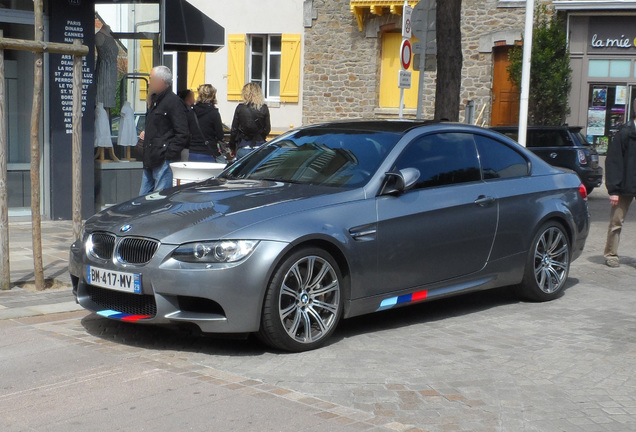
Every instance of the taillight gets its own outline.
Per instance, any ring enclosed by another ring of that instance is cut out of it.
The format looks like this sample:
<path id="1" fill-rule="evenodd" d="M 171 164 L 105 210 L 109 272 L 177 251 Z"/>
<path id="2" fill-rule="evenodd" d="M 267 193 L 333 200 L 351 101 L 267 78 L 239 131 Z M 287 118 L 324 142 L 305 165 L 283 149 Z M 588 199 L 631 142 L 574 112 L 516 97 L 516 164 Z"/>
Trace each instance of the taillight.
<path id="1" fill-rule="evenodd" d="M 586 165 L 587 163 L 587 158 L 584 151 L 579 149 L 577 151 L 579 163 L 582 165 Z"/>
<path id="2" fill-rule="evenodd" d="M 588 194 L 585 185 L 581 184 L 580 183 L 579 189 L 579 193 L 584 200 L 587 201 Z"/>

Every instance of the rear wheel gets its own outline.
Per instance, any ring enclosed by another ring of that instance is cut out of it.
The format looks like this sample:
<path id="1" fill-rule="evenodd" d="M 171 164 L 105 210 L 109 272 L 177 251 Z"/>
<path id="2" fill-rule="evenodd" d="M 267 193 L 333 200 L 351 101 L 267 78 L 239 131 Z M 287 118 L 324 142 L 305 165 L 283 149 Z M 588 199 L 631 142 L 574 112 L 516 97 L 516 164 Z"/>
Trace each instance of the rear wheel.
<path id="1" fill-rule="evenodd" d="M 296 352 L 311 350 L 324 345 L 335 329 L 342 313 L 342 277 L 338 266 L 334 259 L 324 250 L 316 248 L 303 248 L 293 253 L 282 262 L 269 283 L 264 302 L 261 326 L 258 335 L 263 342 L 278 349 Z"/>
<path id="2" fill-rule="evenodd" d="M 568 236 L 561 224 L 554 220 L 543 225 L 538 231 L 534 238 L 529 251 L 523 280 L 519 287 L 520 293 L 524 298 L 534 301 L 547 301 L 555 299 L 561 294 L 569 273 L 570 261 L 570 248 Z"/>

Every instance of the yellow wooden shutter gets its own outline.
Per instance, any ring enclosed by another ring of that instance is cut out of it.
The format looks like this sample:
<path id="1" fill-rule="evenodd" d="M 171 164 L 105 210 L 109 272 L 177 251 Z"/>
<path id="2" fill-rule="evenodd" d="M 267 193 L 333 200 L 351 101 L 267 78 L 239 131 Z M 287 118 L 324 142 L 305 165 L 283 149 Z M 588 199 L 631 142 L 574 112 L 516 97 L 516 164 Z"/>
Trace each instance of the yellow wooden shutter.
<path id="1" fill-rule="evenodd" d="M 282 34 L 281 61 L 281 81 L 280 100 L 286 102 L 299 102 L 300 83 L 301 47 L 301 34 Z"/>
<path id="2" fill-rule="evenodd" d="M 205 83 L 205 66 L 206 54 L 202 52 L 188 52 L 188 59 L 187 88 L 192 90 L 195 92 L 195 96 L 198 97 L 198 87 Z"/>
<path id="3" fill-rule="evenodd" d="M 149 74 L 153 66 L 153 40 L 140 40 L 140 50 L 139 73 L 147 73 Z M 146 100 L 147 96 L 147 85 L 145 80 L 141 80 L 140 89 L 140 100 Z"/>
<path id="4" fill-rule="evenodd" d="M 245 59 L 246 37 L 244 34 L 233 34 L 228 36 L 228 50 L 227 99 L 233 101 L 239 101 L 242 97 L 241 95 L 242 89 L 245 83 Z"/>

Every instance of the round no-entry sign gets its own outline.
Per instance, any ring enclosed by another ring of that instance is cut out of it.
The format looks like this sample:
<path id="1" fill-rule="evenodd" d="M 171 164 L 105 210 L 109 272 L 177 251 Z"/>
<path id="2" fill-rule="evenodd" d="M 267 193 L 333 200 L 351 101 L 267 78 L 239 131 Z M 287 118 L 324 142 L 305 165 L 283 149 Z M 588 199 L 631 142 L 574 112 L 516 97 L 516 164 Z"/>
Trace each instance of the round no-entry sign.
<path id="1" fill-rule="evenodd" d="M 401 64 L 402 68 L 406 70 L 410 67 L 412 55 L 412 47 L 410 42 L 408 39 L 404 39 L 401 45 L 400 52 L 400 56 Z"/>

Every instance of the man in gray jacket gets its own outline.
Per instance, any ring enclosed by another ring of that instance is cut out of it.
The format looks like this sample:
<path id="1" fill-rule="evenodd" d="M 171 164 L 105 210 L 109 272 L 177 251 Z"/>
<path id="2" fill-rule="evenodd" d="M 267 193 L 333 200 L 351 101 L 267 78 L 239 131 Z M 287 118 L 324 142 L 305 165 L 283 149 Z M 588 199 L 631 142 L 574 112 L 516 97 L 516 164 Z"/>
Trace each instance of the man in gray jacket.
<path id="1" fill-rule="evenodd" d="M 186 108 L 179 98 L 171 89 L 172 81 L 172 72 L 165 66 L 157 66 L 150 71 L 149 90 L 152 96 L 146 119 L 145 130 L 142 137 L 144 142 L 143 155 L 143 174 L 140 195 L 144 195 L 171 187 L 173 179 L 170 163 L 180 160 L 182 150 L 186 147 L 189 137 L 189 132 Z"/>
<path id="2" fill-rule="evenodd" d="M 618 255 L 618 249 L 623 222 L 630 206 L 636 195 L 636 109 L 632 114 L 630 121 L 619 130 L 612 140 L 608 148 L 605 165 L 606 183 L 611 205 L 610 220 L 604 254 L 606 263 L 610 267 L 620 267 L 620 261 Z"/>

